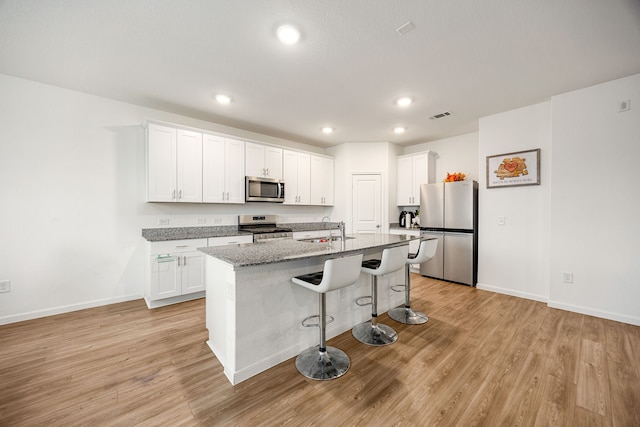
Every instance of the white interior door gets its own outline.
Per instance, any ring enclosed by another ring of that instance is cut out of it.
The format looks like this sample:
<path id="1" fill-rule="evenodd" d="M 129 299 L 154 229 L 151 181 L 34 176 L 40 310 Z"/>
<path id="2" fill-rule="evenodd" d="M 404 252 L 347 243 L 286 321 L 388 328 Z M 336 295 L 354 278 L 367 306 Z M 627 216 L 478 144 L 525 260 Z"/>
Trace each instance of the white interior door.
<path id="1" fill-rule="evenodd" d="M 352 218 L 353 233 L 380 233 L 382 230 L 382 221 L 383 217 L 382 210 L 382 197 L 381 176 L 378 174 L 354 174 L 352 177 L 352 191 L 353 195 Z"/>

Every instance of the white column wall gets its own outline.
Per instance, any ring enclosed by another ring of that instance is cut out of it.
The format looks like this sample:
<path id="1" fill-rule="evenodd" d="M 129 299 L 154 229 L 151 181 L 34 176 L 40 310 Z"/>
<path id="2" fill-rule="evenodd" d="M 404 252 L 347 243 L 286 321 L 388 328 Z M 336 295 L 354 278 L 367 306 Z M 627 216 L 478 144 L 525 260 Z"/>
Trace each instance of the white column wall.
<path id="1" fill-rule="evenodd" d="M 479 182 L 479 251 L 478 288 L 485 289 L 546 302 L 549 292 L 548 284 L 549 230 L 549 199 L 552 186 L 551 167 L 551 102 L 545 102 L 531 106 L 487 117 L 481 118 L 478 156 Z M 505 188 L 486 189 L 486 156 L 541 148 L 541 185 Z M 505 217 L 505 225 L 498 225 L 498 216 Z"/>

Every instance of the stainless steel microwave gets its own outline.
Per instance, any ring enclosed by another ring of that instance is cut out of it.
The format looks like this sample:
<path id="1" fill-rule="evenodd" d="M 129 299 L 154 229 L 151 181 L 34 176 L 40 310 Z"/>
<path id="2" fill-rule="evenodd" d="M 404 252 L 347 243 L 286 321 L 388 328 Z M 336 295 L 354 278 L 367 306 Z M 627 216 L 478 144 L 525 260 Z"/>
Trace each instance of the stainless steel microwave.
<path id="1" fill-rule="evenodd" d="M 277 179 L 261 177 L 247 176 L 246 179 L 246 185 L 245 200 L 248 202 L 266 202 L 283 203 L 285 195 L 284 181 Z"/>

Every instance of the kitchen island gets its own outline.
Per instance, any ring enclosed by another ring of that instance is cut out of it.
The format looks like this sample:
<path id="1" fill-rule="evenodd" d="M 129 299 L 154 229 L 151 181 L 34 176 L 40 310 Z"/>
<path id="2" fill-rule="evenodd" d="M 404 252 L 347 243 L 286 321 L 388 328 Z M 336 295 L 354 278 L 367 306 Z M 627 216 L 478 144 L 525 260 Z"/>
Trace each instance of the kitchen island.
<path id="1" fill-rule="evenodd" d="M 343 240 L 319 243 L 290 240 L 200 248 L 206 256 L 206 326 L 209 332 L 208 344 L 224 368 L 224 373 L 232 384 L 236 384 L 294 356 L 306 348 L 317 344 L 318 332 L 317 328 L 306 328 L 301 325 L 302 319 L 317 313 L 317 294 L 291 282 L 292 277 L 322 270 L 326 259 L 360 253 L 367 259 L 380 257 L 383 248 L 405 245 L 419 237 L 406 235 L 363 234 Z M 327 295 L 327 313 L 336 319 L 327 326 L 326 335 L 328 339 L 347 331 L 357 324 L 370 319 L 370 306 L 357 306 L 354 299 L 370 294 L 370 278 L 363 273 L 355 284 Z M 391 291 L 390 285 L 404 283 L 404 270 L 379 278 L 378 301 L 379 314 L 403 303 L 404 294 Z"/>

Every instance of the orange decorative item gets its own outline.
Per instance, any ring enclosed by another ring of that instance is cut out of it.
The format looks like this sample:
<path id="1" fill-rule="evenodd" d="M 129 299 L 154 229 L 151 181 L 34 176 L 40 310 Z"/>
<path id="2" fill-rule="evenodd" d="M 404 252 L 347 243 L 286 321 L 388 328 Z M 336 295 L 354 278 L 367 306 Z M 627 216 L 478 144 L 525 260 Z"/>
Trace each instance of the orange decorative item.
<path id="1" fill-rule="evenodd" d="M 466 174 L 459 172 L 457 173 L 447 173 L 447 175 L 443 182 L 451 182 L 462 181 L 466 179 Z"/>

